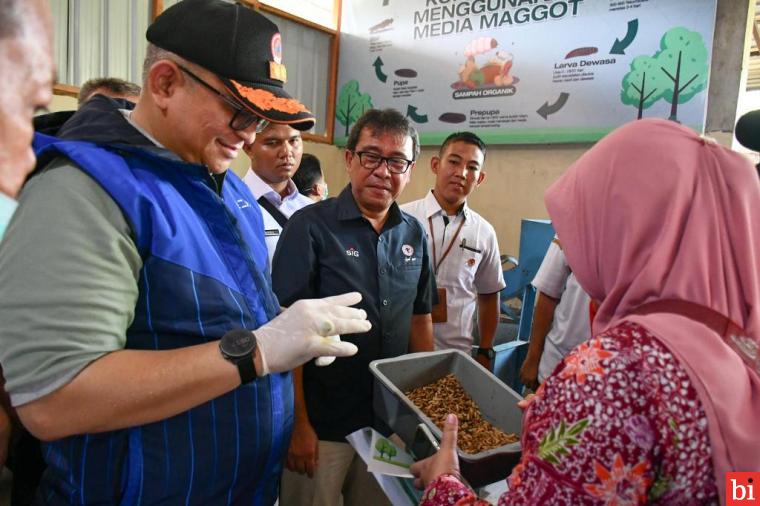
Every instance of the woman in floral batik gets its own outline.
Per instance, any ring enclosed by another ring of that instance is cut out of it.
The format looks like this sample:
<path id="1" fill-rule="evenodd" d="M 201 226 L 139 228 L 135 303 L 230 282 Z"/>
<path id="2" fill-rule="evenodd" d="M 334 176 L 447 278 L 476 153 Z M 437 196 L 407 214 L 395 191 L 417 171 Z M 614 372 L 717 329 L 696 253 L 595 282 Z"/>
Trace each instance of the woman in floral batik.
<path id="1" fill-rule="evenodd" d="M 760 185 L 751 165 L 739 155 L 706 140 L 685 127 L 662 120 L 641 120 L 622 127 L 605 138 L 574 164 L 546 193 L 546 204 L 569 263 L 582 287 L 599 305 L 592 326 L 594 338 L 575 349 L 554 370 L 526 410 L 523 421 L 522 458 L 508 479 L 509 491 L 500 498 L 499 505 L 526 504 L 547 505 L 724 504 L 727 471 L 760 471 L 760 390 L 758 346 L 760 339 Z M 419 486 L 426 486 L 422 505 L 482 504 L 459 479 L 455 448 L 456 419 L 452 414 L 446 424 L 441 452 L 413 467 Z"/>

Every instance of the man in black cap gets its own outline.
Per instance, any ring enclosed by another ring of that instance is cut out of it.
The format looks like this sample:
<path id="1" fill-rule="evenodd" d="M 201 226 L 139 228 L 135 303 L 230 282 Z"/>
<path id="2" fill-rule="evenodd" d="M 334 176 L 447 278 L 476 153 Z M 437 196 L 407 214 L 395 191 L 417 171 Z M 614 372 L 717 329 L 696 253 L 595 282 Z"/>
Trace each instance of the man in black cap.
<path id="1" fill-rule="evenodd" d="M 281 88 L 286 77 L 277 27 L 252 9 L 218 0 L 184 0 L 169 9 L 148 28 L 149 47 L 144 69 L 143 93 L 134 111 L 100 108 L 94 118 L 84 109 L 73 117 L 69 137 L 48 144 L 39 155 L 45 169 L 27 184 L 0 253 L 0 357 L 11 399 L 27 429 L 42 440 L 47 467 L 38 491 L 39 502 L 62 504 L 274 504 L 293 419 L 293 389 L 289 370 L 316 356 L 356 354 L 357 347 L 334 338 L 339 334 L 368 331 L 365 312 L 348 307 L 361 301 L 358 293 L 298 302 L 282 312 L 270 287 L 261 213 L 248 188 L 226 167 L 269 120 L 308 129 L 314 121 L 310 112 Z"/>

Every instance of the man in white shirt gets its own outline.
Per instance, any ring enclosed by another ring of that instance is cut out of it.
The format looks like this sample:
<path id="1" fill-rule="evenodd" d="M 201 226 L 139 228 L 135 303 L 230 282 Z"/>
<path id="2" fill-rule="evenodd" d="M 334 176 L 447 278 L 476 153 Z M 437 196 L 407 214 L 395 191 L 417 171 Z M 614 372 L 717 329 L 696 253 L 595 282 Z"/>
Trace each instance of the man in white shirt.
<path id="1" fill-rule="evenodd" d="M 294 212 L 314 202 L 300 193 L 291 178 L 301 163 L 303 152 L 303 143 L 300 131 L 285 124 L 270 124 L 265 130 L 257 135 L 253 143 L 244 147 L 245 152 L 251 159 L 251 166 L 243 179 L 261 206 L 264 223 L 266 244 L 269 254 L 270 270 L 276 246 L 285 223 Z"/>
<path id="2" fill-rule="evenodd" d="M 534 390 L 551 374 L 559 362 L 575 347 L 590 338 L 589 305 L 590 299 L 580 286 L 568 265 L 559 242 L 555 236 L 532 283 L 538 291 L 527 355 L 520 371 L 520 378 L 524 385 Z"/>
<path id="3" fill-rule="evenodd" d="M 497 238 L 493 227 L 477 213 L 468 207 L 466 199 L 485 179 L 486 173 L 482 170 L 486 151 L 484 142 L 472 132 L 458 132 L 449 136 L 440 148 L 439 155 L 431 159 L 431 170 L 436 176 L 435 187 L 422 199 L 403 205 L 401 209 L 416 217 L 426 229 L 438 290 L 438 303 L 433 309 L 435 349 L 458 349 L 470 353 L 473 341 L 473 317 L 477 306 L 480 342 L 476 359 L 490 370 L 493 358 L 493 340 L 499 318 L 499 293 L 505 286 L 502 272 Z"/>

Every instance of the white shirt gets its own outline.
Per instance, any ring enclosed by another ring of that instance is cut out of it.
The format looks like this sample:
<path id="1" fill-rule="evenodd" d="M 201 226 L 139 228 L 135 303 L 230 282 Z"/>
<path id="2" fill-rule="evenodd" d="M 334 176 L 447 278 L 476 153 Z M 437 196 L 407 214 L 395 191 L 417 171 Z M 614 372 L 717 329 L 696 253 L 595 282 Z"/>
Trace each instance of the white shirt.
<path id="1" fill-rule="evenodd" d="M 435 349 L 458 349 L 470 353 L 473 340 L 473 318 L 477 304 L 477 296 L 500 292 L 505 286 L 501 266 L 499 249 L 495 230 L 484 218 L 464 204 L 462 211 L 450 217 L 448 225 L 444 225 L 444 212 L 431 191 L 425 198 L 404 205 L 400 208 L 418 219 L 427 232 L 430 257 L 433 263 L 433 236 L 436 242 L 435 247 L 439 264 L 436 275 L 437 287 L 446 289 L 447 305 L 447 322 L 434 324 Z M 446 257 L 441 261 L 442 256 L 453 239 L 454 243 Z M 464 223 L 456 239 L 454 235 L 463 219 Z M 431 234 L 428 218 L 432 220 L 433 230 Z"/>
<path id="2" fill-rule="evenodd" d="M 253 170 L 249 168 L 243 180 L 257 200 L 263 196 L 288 218 L 295 212 L 300 209 L 314 203 L 313 200 L 299 193 L 293 181 L 289 179 L 287 185 L 288 195 L 284 198 L 256 174 Z M 262 213 L 265 231 L 265 239 L 269 255 L 269 267 L 271 271 L 273 257 L 282 229 L 275 219 L 262 207 Z"/>
<path id="3" fill-rule="evenodd" d="M 536 289 L 559 301 L 555 311 L 551 329 L 547 335 L 544 348 L 539 365 L 538 379 L 541 383 L 551 374 L 558 363 L 574 348 L 590 338 L 589 305 L 590 299 L 578 283 L 568 265 L 564 253 L 554 240 L 550 245 L 546 255 L 532 283 Z"/>
<path id="4" fill-rule="evenodd" d="M 139 125 L 133 121 L 132 116 L 133 111 L 128 109 L 119 109 L 119 111 L 124 117 L 129 124 L 150 141 L 157 146 L 161 148 L 166 148 L 160 143 L 151 135 Z"/>

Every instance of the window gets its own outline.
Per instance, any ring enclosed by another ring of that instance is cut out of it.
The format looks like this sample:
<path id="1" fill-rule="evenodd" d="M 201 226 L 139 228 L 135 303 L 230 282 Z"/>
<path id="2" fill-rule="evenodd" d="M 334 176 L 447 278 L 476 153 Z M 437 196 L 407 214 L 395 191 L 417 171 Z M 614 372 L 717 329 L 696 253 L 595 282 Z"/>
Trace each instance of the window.
<path id="1" fill-rule="evenodd" d="M 339 1 L 335 0 L 261 0 L 261 3 L 284 12 L 297 13 L 299 17 L 322 26 L 329 29 L 336 30 L 338 26 Z"/>
<path id="2" fill-rule="evenodd" d="M 121 0 L 117 2 L 97 0 L 50 0 L 55 26 L 54 48 L 59 82 L 66 85 L 79 86 L 87 80 L 97 77 L 116 77 L 141 84 L 142 62 L 147 45 L 145 34 L 151 18 L 151 4 L 143 0 Z"/>
<path id="3" fill-rule="evenodd" d="M 92 0 L 50 0 L 55 24 L 55 54 L 60 85 L 59 92 L 76 95 L 77 87 L 89 79 L 99 77 L 116 77 L 140 84 L 142 80 L 142 65 L 147 45 L 145 34 L 154 13 L 172 6 L 182 0 L 124 0 L 114 1 Z M 306 135 L 306 139 L 324 142 L 332 142 L 334 109 L 333 102 L 337 62 L 338 35 L 336 29 L 292 15 L 268 5 L 260 4 L 260 12 L 278 25 L 283 36 L 283 61 L 289 71 L 285 89 L 302 102 L 315 114 L 317 121 L 312 131 Z M 337 25 L 338 0 L 308 0 L 303 4 L 289 0 L 271 0 L 270 3 L 309 13 L 315 19 L 336 18 L 332 21 Z M 305 8 L 307 3 L 312 11 Z"/>

